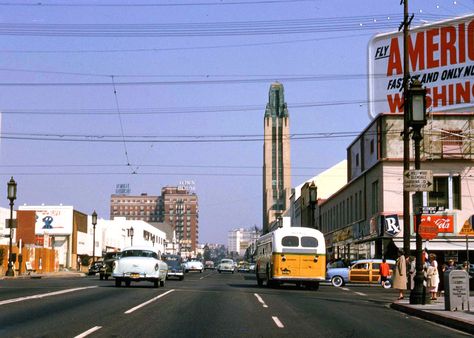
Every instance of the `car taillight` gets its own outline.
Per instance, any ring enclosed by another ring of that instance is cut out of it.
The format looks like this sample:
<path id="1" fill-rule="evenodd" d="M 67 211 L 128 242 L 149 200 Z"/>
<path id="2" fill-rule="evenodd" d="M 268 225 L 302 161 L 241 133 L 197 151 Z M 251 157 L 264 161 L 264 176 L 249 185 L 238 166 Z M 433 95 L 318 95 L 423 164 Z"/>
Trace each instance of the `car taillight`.
<path id="1" fill-rule="evenodd" d="M 318 262 L 318 256 L 315 256 L 313 261 L 316 263 Z"/>
<path id="2" fill-rule="evenodd" d="M 285 255 L 282 255 L 282 258 L 281 258 L 284 263 L 286 260 L 286 259 Z"/>

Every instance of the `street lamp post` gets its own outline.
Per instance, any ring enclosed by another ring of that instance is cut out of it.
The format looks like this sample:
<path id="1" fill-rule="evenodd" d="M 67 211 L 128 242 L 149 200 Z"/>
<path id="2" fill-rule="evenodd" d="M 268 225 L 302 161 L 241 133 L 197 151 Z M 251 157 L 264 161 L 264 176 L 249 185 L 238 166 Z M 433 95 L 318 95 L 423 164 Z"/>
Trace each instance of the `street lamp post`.
<path id="1" fill-rule="evenodd" d="M 317 187 L 314 182 L 313 180 L 312 182 L 309 186 L 309 199 L 311 210 L 311 226 L 312 228 L 316 228 L 315 223 L 315 215 L 314 217 L 315 210 L 315 206 L 317 199 Z"/>
<path id="2" fill-rule="evenodd" d="M 131 238 L 131 246 L 133 246 L 133 240 L 134 232 L 133 225 L 129 230 L 129 234 Z"/>
<path id="3" fill-rule="evenodd" d="M 92 263 L 96 262 L 95 261 L 95 235 L 97 220 L 97 214 L 95 210 L 94 211 L 92 214 L 92 218 L 93 232 L 93 252 L 92 250 L 93 256 Z"/>
<path id="4" fill-rule="evenodd" d="M 414 80 L 410 87 L 408 94 L 409 102 L 408 121 L 413 130 L 413 136 L 415 152 L 415 170 L 420 170 L 420 142 L 423 138 L 421 131 L 426 124 L 426 91 L 418 80 Z M 415 196 L 416 205 L 413 206 L 415 217 L 416 239 L 416 274 L 414 280 L 415 285 L 410 295 L 410 304 L 423 304 L 425 298 L 423 285 L 424 277 L 422 258 L 422 239 L 419 232 L 421 220 L 421 208 L 422 192 L 418 191 Z"/>
<path id="5" fill-rule="evenodd" d="M 10 230 L 9 247 L 9 255 L 8 268 L 5 275 L 8 276 L 14 276 L 13 263 L 12 243 L 13 231 L 13 211 L 14 201 L 16 198 L 17 187 L 17 183 L 14 180 L 12 176 L 10 180 L 7 184 L 8 189 L 7 190 L 7 198 L 9 199 L 10 203 L 10 213 L 9 226 Z"/>

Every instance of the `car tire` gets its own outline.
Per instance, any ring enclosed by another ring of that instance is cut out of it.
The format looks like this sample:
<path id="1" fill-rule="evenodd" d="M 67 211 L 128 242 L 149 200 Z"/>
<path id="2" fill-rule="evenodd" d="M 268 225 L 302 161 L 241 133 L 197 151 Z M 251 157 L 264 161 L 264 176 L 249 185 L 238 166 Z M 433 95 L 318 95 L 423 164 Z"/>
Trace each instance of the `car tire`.
<path id="1" fill-rule="evenodd" d="M 262 287 L 263 285 L 263 279 L 259 278 L 258 274 L 257 273 L 256 278 L 258 287 Z"/>
<path id="2" fill-rule="evenodd" d="M 131 281 L 130 280 L 126 280 L 125 282 L 125 286 L 128 287 L 130 287 L 131 283 Z"/>
<path id="3" fill-rule="evenodd" d="M 102 280 L 104 279 L 104 275 L 102 274 L 101 273 L 99 277 L 101 281 Z"/>
<path id="4" fill-rule="evenodd" d="M 158 288 L 160 284 L 158 279 L 157 279 L 153 281 L 153 286 L 154 288 Z"/>
<path id="5" fill-rule="evenodd" d="M 115 280 L 115 286 L 117 287 L 121 287 L 121 279 L 117 278 Z"/>
<path id="6" fill-rule="evenodd" d="M 344 281 L 342 277 L 340 276 L 333 276 L 331 279 L 331 284 L 335 287 L 340 287 L 344 285 Z"/>
<path id="7" fill-rule="evenodd" d="M 221 270 L 218 270 L 219 275 L 221 272 Z"/>
<path id="8" fill-rule="evenodd" d="M 109 276 L 109 275 L 106 274 L 105 276 L 105 280 L 108 280 Z"/>
<path id="9" fill-rule="evenodd" d="M 201 273 L 204 271 L 201 269 L 200 272 Z"/>
<path id="10" fill-rule="evenodd" d="M 181 281 L 185 280 L 184 279 L 184 276 L 180 276 L 179 279 Z"/>

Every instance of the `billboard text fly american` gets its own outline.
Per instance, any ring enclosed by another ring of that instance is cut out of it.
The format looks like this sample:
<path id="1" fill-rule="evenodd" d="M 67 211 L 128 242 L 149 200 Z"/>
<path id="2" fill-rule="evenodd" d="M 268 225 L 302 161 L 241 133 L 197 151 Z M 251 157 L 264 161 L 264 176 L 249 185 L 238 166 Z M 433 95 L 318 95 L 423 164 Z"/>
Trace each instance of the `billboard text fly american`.
<path id="1" fill-rule="evenodd" d="M 411 77 L 419 79 L 427 90 L 427 110 L 433 112 L 440 112 L 444 111 L 457 112 L 473 111 L 474 103 L 474 14 L 460 17 L 410 29 L 408 44 L 408 51 Z M 394 113 L 403 112 L 403 73 L 404 53 L 403 32 L 396 32 L 377 35 L 373 37 L 369 44 L 368 52 L 369 60 L 369 114 L 372 118 L 381 113 Z"/>

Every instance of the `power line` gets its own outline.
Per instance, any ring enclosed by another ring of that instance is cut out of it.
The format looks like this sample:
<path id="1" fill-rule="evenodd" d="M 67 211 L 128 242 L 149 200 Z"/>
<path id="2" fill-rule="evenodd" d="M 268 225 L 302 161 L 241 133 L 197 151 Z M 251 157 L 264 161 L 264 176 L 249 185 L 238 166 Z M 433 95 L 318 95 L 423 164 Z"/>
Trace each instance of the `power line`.
<path id="1" fill-rule="evenodd" d="M 265 105 L 240 105 L 236 106 L 214 106 L 192 107 L 179 107 L 157 108 L 125 108 L 121 109 L 121 115 L 157 115 L 180 114 L 192 114 L 215 113 L 242 112 L 259 111 L 263 110 Z M 12 109 L 4 108 L 1 114 L 20 115 L 59 115 L 63 116 L 86 115 L 113 115 L 117 113 L 110 109 L 95 108 L 85 109 Z M 373 100 L 369 101 L 365 99 L 347 100 L 320 102 L 292 103 L 288 103 L 288 109 L 299 109 L 317 107 L 333 106 L 352 105 L 366 105 L 372 102 L 382 102 L 385 100 Z"/>
<path id="2" fill-rule="evenodd" d="M 33 3 L 25 2 L 1 2 L 0 6 L 19 7 L 35 7 L 39 8 L 44 7 L 180 7 L 213 6 L 223 6 L 250 5 L 295 3 L 306 2 L 312 2 L 315 0 L 255 0 L 253 1 L 213 2 L 194 2 L 172 3 L 163 4 L 155 3 L 90 3 L 84 2 L 80 3 L 62 2 L 51 3 L 43 2 L 31 2 Z"/>
<path id="3" fill-rule="evenodd" d="M 397 26 L 391 16 L 364 16 L 321 18 L 308 18 L 298 19 L 249 21 L 223 22 L 177 23 L 151 24 L 44 24 L 18 23 L 0 23 L 0 35 L 23 36 L 47 36 L 70 37 L 173 37 L 236 36 L 288 34 L 323 33 L 334 32 L 378 30 L 385 28 L 394 30 Z M 442 18 L 445 16 L 425 14 L 426 18 Z M 394 14 L 394 18 L 401 17 Z"/>

